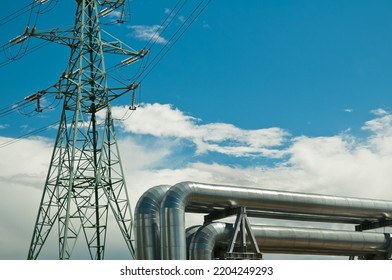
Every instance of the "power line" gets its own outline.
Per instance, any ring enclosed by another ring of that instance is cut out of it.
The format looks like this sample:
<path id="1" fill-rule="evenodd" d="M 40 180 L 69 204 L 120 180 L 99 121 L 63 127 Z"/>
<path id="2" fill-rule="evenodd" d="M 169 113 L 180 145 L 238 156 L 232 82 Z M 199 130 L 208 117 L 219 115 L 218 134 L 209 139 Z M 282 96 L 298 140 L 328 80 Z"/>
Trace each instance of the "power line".
<path id="1" fill-rule="evenodd" d="M 172 35 L 165 43 L 163 47 L 159 50 L 157 54 L 150 60 L 150 56 L 147 57 L 147 61 L 143 60 L 141 66 L 140 64 L 139 69 L 133 77 L 129 78 L 122 78 L 129 81 L 134 80 L 138 84 L 144 80 L 167 54 L 179 40 L 211 2 L 211 1 L 202 0 L 193 10 L 188 17 L 184 20 L 179 28 Z M 181 6 L 179 6 L 183 0 L 179 0 L 171 11 L 159 26 L 162 26 L 162 28 L 158 30 L 151 36 L 149 40 L 146 44 L 144 48 L 150 50 L 157 44 L 158 40 L 163 34 L 173 21 L 185 5 L 186 1 L 185 0 Z M 120 63 L 107 70 L 110 71 L 119 70 L 126 66 L 126 65 Z"/>
<path id="2" fill-rule="evenodd" d="M 0 26 L 1 26 L 15 19 L 20 16 L 25 14 L 29 12 L 29 16 L 27 22 L 23 35 L 21 35 L 0 46 L 0 50 L 3 51 L 5 56 L 6 56 L 7 60 L 0 62 L 0 68 L 8 65 L 13 62 L 22 58 L 26 55 L 31 53 L 35 51 L 48 44 L 50 42 L 45 42 L 36 46 L 33 46 L 30 50 L 29 43 L 31 42 L 23 43 L 29 38 L 26 33 L 28 32 L 30 25 L 34 28 L 37 24 L 40 15 L 48 12 L 52 10 L 58 4 L 59 0 L 44 1 L 40 1 L 34 0 L 32 3 L 20 9 L 1 19 L 0 20 Z M 16 54 L 11 54 L 11 48 L 19 44 L 19 48 Z M 35 12 L 35 17 L 33 15 Z"/>
<path id="3" fill-rule="evenodd" d="M 0 149 L 4 148 L 8 146 L 18 142 L 31 136 L 43 132 L 57 124 L 60 122 L 56 121 L 58 122 L 55 122 L 40 128 L 30 132 L 22 135 L 18 137 L 2 143 L 0 143 Z"/>
<path id="4" fill-rule="evenodd" d="M 180 39 L 201 14 L 208 6 L 211 2 L 211 0 L 202 0 L 182 23 L 181 25 L 154 57 L 151 61 L 147 61 L 142 71 L 140 66 L 138 72 L 135 74 L 134 79 L 139 84 L 155 69 L 160 62 Z M 163 21 L 161 26 L 165 26 L 160 31 L 155 33 L 146 44 L 145 47 L 151 49 L 157 44 L 158 36 L 162 36 L 169 26 L 185 5 L 186 1 L 179 0 L 171 11 Z M 24 108 L 31 105 L 31 102 L 23 100 L 0 110 L 0 117 L 6 116 L 16 111 L 20 111 Z M 0 144 L 0 148 L 10 145 L 32 135 L 39 133 L 47 129 L 51 125 L 41 128 L 30 133 L 26 134 L 2 144 Z M 23 55 L 25 55 L 37 50 L 50 43 L 51 42 L 45 42 L 32 48 Z M 124 67 L 124 65 L 110 68 L 109 72 Z M 116 79 L 113 75 L 107 74 L 119 83 L 128 86 L 118 79 Z M 4 66 L 4 62 L 0 64 L 0 68 Z M 51 105 L 42 108 L 50 108 Z M 133 114 L 131 113 L 126 119 L 127 119 Z M 124 115 L 122 119 L 127 115 Z M 179 5 L 183 2 L 181 6 Z"/>
<path id="5" fill-rule="evenodd" d="M 35 1 L 33 0 L 31 3 L 23 7 L 0 19 L 0 26 L 4 25 L 8 23 L 29 12 L 31 13 L 34 9 L 34 8 L 39 7 L 39 13 L 41 14 L 46 13 L 50 11 L 55 8 L 56 5 L 58 4 L 59 0 L 43 1 Z M 42 9 L 41 7 L 45 4 L 48 4 Z"/>
<path id="6" fill-rule="evenodd" d="M 179 13 L 183 8 L 187 2 L 187 0 L 184 1 L 183 0 L 179 0 L 174 7 L 168 14 L 167 12 L 167 17 L 164 19 L 160 25 L 162 30 L 158 29 L 157 30 L 150 38 L 150 39 L 146 44 L 143 49 L 149 49 L 153 47 L 157 42 L 160 36 L 162 36 L 168 27 L 170 26 L 174 19 Z M 183 1 L 183 3 L 177 10 L 177 8 L 182 1 Z M 153 41 L 152 45 L 150 47 L 149 44 Z M 176 11 L 175 13 L 173 12 Z"/>
<path id="7" fill-rule="evenodd" d="M 46 109 L 53 109 L 59 105 L 59 101 L 62 97 L 58 91 L 58 87 L 59 87 L 61 83 L 61 79 L 56 83 L 43 90 L 41 90 L 26 97 L 22 100 L 15 103 L 7 106 L 0 110 L 0 118 L 8 115 L 15 112 L 18 112 L 24 115 L 29 115 L 29 113 L 24 113 L 22 110 L 34 104 L 36 105 L 35 111 L 39 112 Z M 43 98 L 49 94 L 53 97 L 53 101 L 46 106 L 42 101 Z"/>
<path id="8" fill-rule="evenodd" d="M 27 105 L 27 102 L 24 100 L 23 100 L 8 106 L 0 110 L 0 117 L 4 117 L 18 110 L 20 110 L 18 109 Z"/>
<path id="9" fill-rule="evenodd" d="M 154 33 L 150 38 L 143 48 L 143 49 L 147 50 L 151 50 L 157 43 L 158 40 L 172 23 L 174 19 L 184 7 L 187 1 L 188 0 L 179 0 L 175 5 L 173 9 L 170 10 L 166 17 L 161 23 L 157 29 Z M 144 61 L 146 60 L 142 60 L 141 64 L 138 69 L 138 70 L 134 75 L 133 77 L 127 78 L 124 77 L 123 79 L 129 81 L 134 80 L 141 72 L 143 68 L 143 71 L 148 63 L 148 61 L 150 56 L 147 57 L 147 62 Z M 118 64 L 108 69 L 108 72 L 115 70 L 119 71 L 121 69 L 125 67 L 126 67 L 126 65 L 122 63 L 118 63 Z M 182 1 L 184 3 L 180 6 L 179 6 Z"/>
<path id="10" fill-rule="evenodd" d="M 5 17 L 0 19 L 0 26 L 4 25 L 9 22 L 16 19 L 20 16 L 27 13 L 36 5 L 40 5 L 41 4 L 33 0 L 33 2 L 13 12 L 9 15 Z"/>
<path id="11" fill-rule="evenodd" d="M 144 71 L 138 76 L 136 80 L 140 82 L 142 82 L 155 68 L 158 64 L 167 54 L 179 40 L 195 21 L 211 2 L 211 0 L 208 0 L 207 2 L 197 13 L 196 12 L 206 0 L 202 0 L 197 6 L 182 24 L 178 30 L 176 31 L 161 50 L 153 59 L 146 68 L 150 67 L 151 64 L 157 59 L 157 60 L 149 70 L 144 75 Z M 185 28 L 177 37 L 177 35 L 181 30 L 184 26 Z M 164 53 L 163 50 L 167 47 L 168 47 Z M 163 53 L 160 57 L 160 55 L 163 51 Z M 190 21 L 189 24 L 188 23 L 187 25 L 188 21 Z M 173 41 L 172 45 L 170 43 Z M 193 16 L 195 14 L 197 15 Z"/>
<path id="12" fill-rule="evenodd" d="M 1 62 L 0 63 L 0 68 L 4 67 L 28 55 L 37 51 L 50 44 L 50 42 L 43 42 L 30 48 L 22 47 L 26 49 L 22 53 L 20 49 L 18 53 L 19 54 L 12 56 L 14 55 L 10 55 L 10 57 L 6 58 L 8 59 Z M 6 56 L 8 56 L 5 52 L 9 50 L 12 47 L 10 46 L 9 46 L 3 50 Z M 1 50 L 1 46 L 0 48 Z"/>

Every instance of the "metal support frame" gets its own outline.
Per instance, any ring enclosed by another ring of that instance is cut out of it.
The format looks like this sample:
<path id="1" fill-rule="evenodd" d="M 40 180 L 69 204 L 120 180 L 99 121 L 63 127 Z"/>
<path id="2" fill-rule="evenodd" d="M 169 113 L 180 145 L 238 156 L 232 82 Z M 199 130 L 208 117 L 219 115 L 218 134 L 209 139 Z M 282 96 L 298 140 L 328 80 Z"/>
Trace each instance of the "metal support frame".
<path id="1" fill-rule="evenodd" d="M 392 260 L 392 243 L 391 241 L 389 247 L 388 252 L 386 258 L 388 260 Z"/>
<path id="2" fill-rule="evenodd" d="M 379 219 L 381 220 L 373 221 L 365 221 L 360 224 L 354 227 L 356 231 L 361 231 L 374 229 L 383 227 L 387 227 L 392 226 L 392 219 Z"/>
<path id="3" fill-rule="evenodd" d="M 232 216 L 237 215 L 239 211 L 239 208 L 227 208 L 220 210 L 216 210 L 211 212 L 207 215 L 204 216 L 204 224 L 213 222 L 213 221 L 226 218 Z"/>
<path id="4" fill-rule="evenodd" d="M 355 231 L 361 232 L 363 231 L 375 229 L 384 227 L 388 227 L 392 226 L 392 219 L 384 218 L 383 219 L 371 221 L 365 221 L 355 226 Z M 384 258 L 390 260 L 392 255 L 392 242 L 390 243 L 388 252 Z M 358 256 L 359 259 L 365 259 L 368 257 L 364 256 Z M 351 256 L 350 255 L 349 260 L 354 260 L 356 256 Z"/>
<path id="5" fill-rule="evenodd" d="M 225 255 L 225 259 L 262 259 L 262 253 L 261 253 L 254 234 L 252 231 L 251 225 L 247 216 L 246 207 L 239 207 L 235 208 L 230 208 L 224 209 L 220 211 L 215 211 L 209 214 L 204 217 L 205 224 L 211 222 L 215 220 L 222 219 L 231 216 L 236 215 L 236 219 L 234 224 L 233 233 L 228 244 L 227 251 Z M 248 250 L 248 245 L 247 239 L 249 239 L 249 242 L 253 250 Z"/>

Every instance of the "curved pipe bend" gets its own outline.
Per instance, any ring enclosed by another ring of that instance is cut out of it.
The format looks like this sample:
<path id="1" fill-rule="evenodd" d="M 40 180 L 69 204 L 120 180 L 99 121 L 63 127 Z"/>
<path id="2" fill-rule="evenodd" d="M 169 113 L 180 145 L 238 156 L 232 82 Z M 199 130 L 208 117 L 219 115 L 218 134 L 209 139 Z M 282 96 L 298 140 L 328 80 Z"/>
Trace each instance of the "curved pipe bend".
<path id="1" fill-rule="evenodd" d="M 135 227 L 136 251 L 136 259 L 143 260 L 161 260 L 160 249 L 160 208 L 161 202 L 165 194 L 169 190 L 170 186 L 166 185 L 160 185 L 151 188 L 144 193 L 139 199 L 135 208 L 135 218 L 134 223 Z"/>

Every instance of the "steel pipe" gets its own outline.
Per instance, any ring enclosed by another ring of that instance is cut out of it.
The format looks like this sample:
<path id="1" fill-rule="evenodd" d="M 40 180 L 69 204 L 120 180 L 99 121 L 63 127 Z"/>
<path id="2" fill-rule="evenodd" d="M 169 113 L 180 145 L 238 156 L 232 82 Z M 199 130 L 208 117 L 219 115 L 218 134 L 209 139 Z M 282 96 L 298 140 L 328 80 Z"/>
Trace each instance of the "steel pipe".
<path id="1" fill-rule="evenodd" d="M 311 228 L 303 228 L 274 226 L 258 225 L 252 225 L 252 231 L 255 235 L 258 246 L 263 253 L 275 253 L 298 254 L 348 256 L 382 255 L 386 256 L 388 252 L 391 242 L 390 234 L 342 231 Z M 233 225 L 224 223 L 210 223 L 200 228 L 194 236 L 189 247 L 189 258 L 196 260 L 210 260 L 217 257 L 222 256 L 226 249 L 230 238 L 233 232 Z"/>
<path id="2" fill-rule="evenodd" d="M 353 218 L 359 221 L 374 220 L 392 217 L 392 202 L 383 200 L 375 200 L 311 194 L 280 191 L 232 186 L 215 185 L 190 182 L 182 182 L 171 187 L 167 192 L 161 204 L 161 257 L 164 259 L 186 259 L 185 216 L 184 218 L 185 211 L 211 212 L 213 210 L 239 206 L 244 206 L 251 210 L 266 211 L 271 216 L 274 212 L 278 215 L 284 214 L 287 219 L 294 219 L 299 215 L 305 215 L 308 217 L 313 217 L 316 222 L 319 216 L 323 217 L 327 216 L 340 222 L 344 222 L 344 218 L 351 222 Z"/>
<path id="3" fill-rule="evenodd" d="M 160 205 L 163 198 L 170 186 L 166 185 L 159 185 L 148 190 L 140 197 L 135 208 L 135 218 L 134 222 L 135 230 L 135 239 L 136 259 L 143 260 L 161 260 L 160 247 Z"/>
<path id="4" fill-rule="evenodd" d="M 195 226 L 188 227 L 186 230 L 186 245 L 187 251 L 186 249 L 187 255 L 187 259 L 190 259 L 189 253 L 190 251 L 189 249 L 192 241 L 196 233 L 197 233 L 201 226 L 199 225 L 193 225 Z"/>

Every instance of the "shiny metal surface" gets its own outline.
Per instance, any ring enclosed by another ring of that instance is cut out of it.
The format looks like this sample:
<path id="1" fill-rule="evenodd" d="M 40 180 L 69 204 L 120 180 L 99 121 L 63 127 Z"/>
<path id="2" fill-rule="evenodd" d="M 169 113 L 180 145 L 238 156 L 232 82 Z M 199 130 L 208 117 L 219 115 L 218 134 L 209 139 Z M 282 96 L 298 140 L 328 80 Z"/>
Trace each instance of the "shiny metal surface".
<path id="1" fill-rule="evenodd" d="M 299 228 L 257 225 L 252 225 L 252 230 L 255 236 L 260 249 L 264 253 L 279 253 L 296 254 L 348 256 L 363 256 L 369 254 L 387 254 L 391 241 L 390 234 L 342 231 L 310 228 Z M 196 260 L 208 260 L 212 259 L 220 253 L 224 253 L 227 247 L 227 244 L 232 234 L 233 228 L 232 224 L 220 223 L 211 223 L 200 228 L 194 236 L 189 247 L 189 258 Z"/>
<path id="2" fill-rule="evenodd" d="M 152 188 L 145 192 L 139 199 L 135 208 L 135 217 L 134 221 L 136 245 L 136 259 L 143 260 L 157 260 L 161 259 L 160 248 L 160 205 L 163 198 L 170 186 L 166 185 L 161 185 Z"/>
<path id="3" fill-rule="evenodd" d="M 224 244 L 221 251 L 225 251 L 229 239 L 232 234 L 233 228 L 233 224 L 223 223 L 212 223 L 201 227 L 194 235 L 192 239 L 188 248 L 188 259 L 195 260 L 210 260 L 214 258 L 214 251 L 218 244 Z"/>
<path id="4" fill-rule="evenodd" d="M 388 201 L 310 194 L 231 186 L 214 185 L 191 182 L 182 182 L 171 187 L 167 192 L 161 204 L 161 258 L 166 259 L 186 259 L 185 221 L 184 215 L 186 210 L 197 212 L 205 212 L 229 207 L 244 206 L 249 210 L 266 211 L 271 218 L 275 212 L 278 215 L 284 215 L 286 219 L 295 219 L 305 214 L 308 220 L 314 218 L 314 221 L 318 221 L 318 217 L 330 217 L 331 222 L 335 219 L 340 222 L 346 221 L 351 223 L 354 219 L 358 221 L 373 220 L 392 217 L 392 202 Z"/>
<path id="5" fill-rule="evenodd" d="M 190 259 L 189 253 L 190 251 L 190 246 L 193 239 L 193 238 L 201 226 L 202 225 L 193 225 L 195 226 L 188 227 L 185 232 L 186 232 L 186 247 L 187 259 Z"/>

